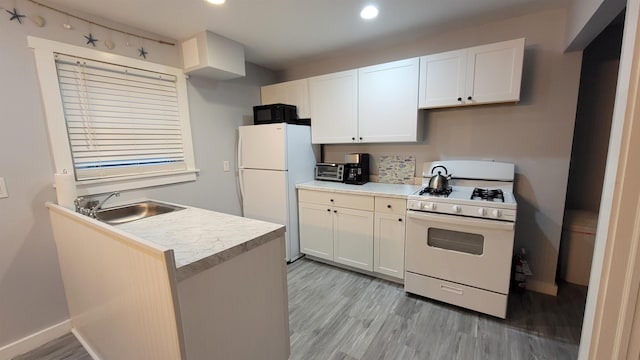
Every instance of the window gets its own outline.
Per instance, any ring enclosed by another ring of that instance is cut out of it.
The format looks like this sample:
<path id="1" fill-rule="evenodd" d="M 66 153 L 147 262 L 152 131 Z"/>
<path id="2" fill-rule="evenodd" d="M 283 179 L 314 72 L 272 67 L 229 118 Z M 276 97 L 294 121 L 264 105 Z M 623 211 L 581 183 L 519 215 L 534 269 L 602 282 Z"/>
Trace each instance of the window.
<path id="1" fill-rule="evenodd" d="M 57 172 L 74 171 L 79 194 L 89 194 L 195 180 L 195 170 L 186 98 L 186 84 L 182 70 L 138 60 L 36 38 L 29 38 L 29 45 L 34 48 Z"/>
<path id="2" fill-rule="evenodd" d="M 64 55 L 56 54 L 55 59 L 67 130 L 77 180 L 84 180 L 180 170 L 186 170 L 175 82 L 175 76 L 136 69 Z"/>

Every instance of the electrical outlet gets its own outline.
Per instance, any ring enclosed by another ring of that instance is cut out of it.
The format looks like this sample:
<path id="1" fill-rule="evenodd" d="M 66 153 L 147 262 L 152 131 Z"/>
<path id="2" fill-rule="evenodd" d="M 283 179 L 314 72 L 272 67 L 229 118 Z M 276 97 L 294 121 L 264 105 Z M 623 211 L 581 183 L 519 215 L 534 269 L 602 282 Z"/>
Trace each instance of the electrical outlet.
<path id="1" fill-rule="evenodd" d="M 226 172 L 230 171 L 230 165 L 229 161 L 223 161 L 223 168 L 224 172 Z"/>
<path id="2" fill-rule="evenodd" d="M 6 198 L 9 196 L 8 193 L 5 181 L 4 182 L 4 178 L 0 178 L 0 198 Z"/>

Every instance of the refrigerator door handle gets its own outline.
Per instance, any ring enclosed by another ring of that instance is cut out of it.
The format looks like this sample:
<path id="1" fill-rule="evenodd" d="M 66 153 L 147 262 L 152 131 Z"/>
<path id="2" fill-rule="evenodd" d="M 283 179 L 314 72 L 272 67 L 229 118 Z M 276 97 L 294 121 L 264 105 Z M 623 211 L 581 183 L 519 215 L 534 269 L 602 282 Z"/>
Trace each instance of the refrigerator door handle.
<path id="1" fill-rule="evenodd" d="M 243 168 L 242 159 L 242 136 L 240 133 L 238 141 L 237 161 L 238 167 L 239 169 Z"/>
<path id="2" fill-rule="evenodd" d="M 242 199 L 244 199 L 244 187 L 243 176 L 244 170 L 241 168 L 240 167 L 238 175 L 240 191 L 241 201 L 242 204 Z"/>

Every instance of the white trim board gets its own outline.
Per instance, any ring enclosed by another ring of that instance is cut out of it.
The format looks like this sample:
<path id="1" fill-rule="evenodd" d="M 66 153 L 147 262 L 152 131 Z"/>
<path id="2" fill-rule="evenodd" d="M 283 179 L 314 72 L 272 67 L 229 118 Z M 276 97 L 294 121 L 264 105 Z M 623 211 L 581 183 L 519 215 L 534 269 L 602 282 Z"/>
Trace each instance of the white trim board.
<path id="1" fill-rule="evenodd" d="M 14 357 L 25 353 L 37 348 L 70 332 L 71 330 L 71 321 L 69 319 L 52 326 L 39 331 L 0 348 L 0 359 L 10 359 Z"/>
<path id="2" fill-rule="evenodd" d="M 101 360 L 101 359 L 77 329 L 73 328 L 71 331 L 87 352 L 92 359 L 95 360 Z"/>

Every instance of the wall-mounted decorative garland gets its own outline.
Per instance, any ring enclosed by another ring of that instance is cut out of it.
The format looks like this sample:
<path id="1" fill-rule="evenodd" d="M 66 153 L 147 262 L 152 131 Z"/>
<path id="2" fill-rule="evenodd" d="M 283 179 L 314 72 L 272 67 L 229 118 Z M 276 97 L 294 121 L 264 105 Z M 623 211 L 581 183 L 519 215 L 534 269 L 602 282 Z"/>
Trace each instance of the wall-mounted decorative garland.
<path id="1" fill-rule="evenodd" d="M 25 0 L 41 7 L 64 15 L 68 18 L 76 19 L 86 23 L 90 26 L 95 26 L 126 35 L 128 37 L 132 36 L 140 39 L 155 42 L 162 45 L 176 46 L 174 43 L 148 37 L 117 29 L 106 25 L 100 24 L 90 20 L 47 5 L 35 0 Z M 0 10 L 4 10 L 8 15 L 9 21 L 16 21 L 20 24 L 23 25 L 23 18 L 29 18 L 37 27 L 44 27 L 46 23 L 45 19 L 39 15 L 28 16 L 21 13 L 14 5 L 11 9 L 0 7 Z M 86 34 L 83 34 L 86 41 L 86 45 L 96 47 L 97 40 L 90 31 Z M 139 57 L 147 58 L 148 52 L 142 45 L 137 49 Z M 110 50 L 115 49 L 115 43 L 110 39 L 104 41 L 105 47 Z M 68 21 L 62 24 L 63 28 L 70 30 L 74 28 Z M 126 46 L 131 46 L 130 42 L 126 41 Z"/>

